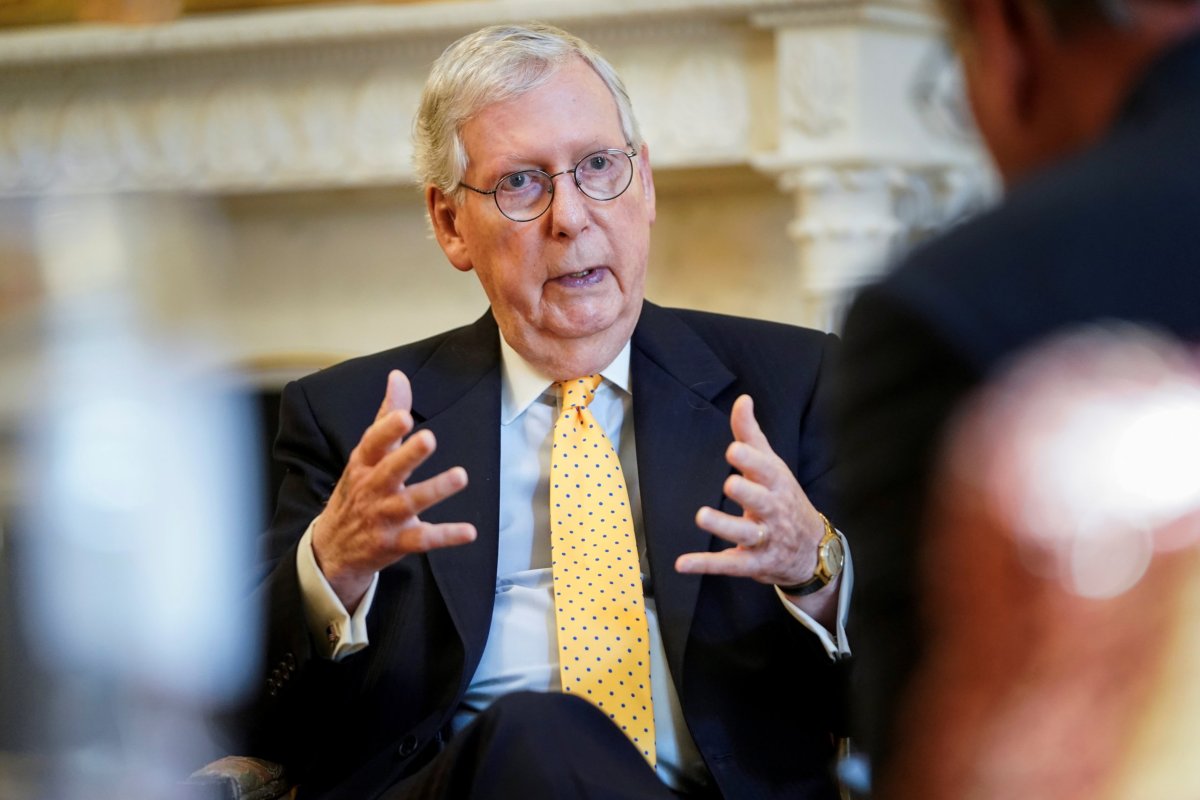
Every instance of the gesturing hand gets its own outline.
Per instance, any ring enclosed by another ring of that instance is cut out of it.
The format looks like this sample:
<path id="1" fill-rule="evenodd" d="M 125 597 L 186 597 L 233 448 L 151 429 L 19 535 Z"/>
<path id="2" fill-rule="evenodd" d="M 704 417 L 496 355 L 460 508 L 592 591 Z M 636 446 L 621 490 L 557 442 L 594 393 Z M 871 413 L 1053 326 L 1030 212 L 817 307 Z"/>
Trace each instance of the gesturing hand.
<path id="1" fill-rule="evenodd" d="M 386 394 L 375 419 L 355 447 L 327 505 L 319 517 L 313 534 L 312 545 L 317 564 L 347 609 L 353 613 L 376 572 L 409 554 L 472 542 L 477 535 L 474 526 L 468 523 L 433 524 L 422 521 L 417 515 L 466 487 L 469 478 L 463 467 L 454 467 L 418 483 L 406 483 L 413 473 L 437 448 L 433 432 L 424 429 L 408 437 L 413 428 L 411 387 L 405 374 L 395 369 L 388 376 Z"/>
<path id="2" fill-rule="evenodd" d="M 725 481 L 724 494 L 743 508 L 743 515 L 733 515 L 705 506 L 698 510 L 695 521 L 700 528 L 737 545 L 719 552 L 684 554 L 677 559 L 676 567 L 679 572 L 719 574 L 749 577 L 763 583 L 789 585 L 803 582 L 812 576 L 817 561 L 816 548 L 824 533 L 824 523 L 787 465 L 772 449 L 754 415 L 752 399 L 747 395 L 741 395 L 731 410 L 731 427 L 735 440 L 726 451 L 726 459 L 740 474 L 732 475 Z"/>

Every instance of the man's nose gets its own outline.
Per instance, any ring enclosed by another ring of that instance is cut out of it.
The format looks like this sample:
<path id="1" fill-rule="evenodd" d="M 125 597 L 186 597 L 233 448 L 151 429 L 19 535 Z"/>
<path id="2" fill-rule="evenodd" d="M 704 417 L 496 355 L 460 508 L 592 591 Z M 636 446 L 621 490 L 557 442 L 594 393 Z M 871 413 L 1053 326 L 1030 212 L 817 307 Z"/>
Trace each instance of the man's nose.
<path id="1" fill-rule="evenodd" d="M 554 186 L 549 213 L 552 232 L 555 236 L 573 237 L 586 227 L 589 213 L 587 206 L 588 200 L 575 182 L 573 172 L 567 171 L 553 176 L 552 181 Z"/>

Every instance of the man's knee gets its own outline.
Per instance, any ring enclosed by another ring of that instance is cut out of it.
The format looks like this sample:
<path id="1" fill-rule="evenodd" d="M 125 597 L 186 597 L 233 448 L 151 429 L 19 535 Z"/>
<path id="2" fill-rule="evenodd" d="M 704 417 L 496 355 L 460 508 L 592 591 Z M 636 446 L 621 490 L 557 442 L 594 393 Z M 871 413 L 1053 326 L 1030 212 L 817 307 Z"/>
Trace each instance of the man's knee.
<path id="1" fill-rule="evenodd" d="M 588 727 L 604 723 L 616 730 L 604 713 L 589 702 L 577 696 L 556 692 L 543 692 L 521 691 L 501 696 L 481 715 L 489 720 L 491 724 L 515 728 L 530 725 L 544 733 L 547 729 Z"/>
<path id="2" fill-rule="evenodd" d="M 669 794 L 635 747 L 602 711 L 580 697 L 561 693 L 519 692 L 502 697 L 490 706 L 476 721 L 473 744 L 477 753 L 476 784 L 518 786 L 524 791 L 547 796 L 567 796 L 618 798 L 660 798 Z"/>

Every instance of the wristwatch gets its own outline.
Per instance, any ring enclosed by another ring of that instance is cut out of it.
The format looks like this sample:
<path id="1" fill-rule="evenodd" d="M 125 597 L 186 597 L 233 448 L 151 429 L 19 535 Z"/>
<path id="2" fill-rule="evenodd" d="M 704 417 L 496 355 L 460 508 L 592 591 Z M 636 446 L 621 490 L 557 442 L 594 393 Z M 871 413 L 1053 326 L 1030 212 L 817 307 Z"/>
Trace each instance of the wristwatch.
<path id="1" fill-rule="evenodd" d="M 777 587 L 785 593 L 794 596 L 805 596 L 820 590 L 841 575 L 845 562 L 845 554 L 842 541 L 827 518 L 823 514 L 819 514 L 824 526 L 824 534 L 817 547 L 817 562 L 812 578 L 799 584 Z"/>

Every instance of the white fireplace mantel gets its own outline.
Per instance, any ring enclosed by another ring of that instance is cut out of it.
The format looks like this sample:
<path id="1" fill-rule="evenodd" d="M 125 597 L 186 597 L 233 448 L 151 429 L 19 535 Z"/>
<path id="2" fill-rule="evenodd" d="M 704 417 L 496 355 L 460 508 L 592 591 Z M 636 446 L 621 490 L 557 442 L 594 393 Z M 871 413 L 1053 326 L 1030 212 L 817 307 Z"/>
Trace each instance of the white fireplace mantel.
<path id="1" fill-rule="evenodd" d="M 164 25 L 133 27 L 86 25 L 0 32 L 0 198 L 79 193 L 175 192 L 227 195 L 393 185 L 412 182 L 410 128 L 424 76 L 436 55 L 460 34 L 486 24 L 537 19 L 570 28 L 598 46 L 624 76 L 657 170 L 688 169 L 702 176 L 716 167 L 745 167 L 770 175 L 795 199 L 796 217 L 788 228 L 814 323 L 828 325 L 844 292 L 882 265 L 893 248 L 957 211 L 987 183 L 976 144 L 955 122 L 962 114 L 935 89 L 939 25 L 926 3 L 915 0 L 634 0 L 600 3 L 583 0 L 478 0 L 393 5 L 314 7 L 189 17 Z"/>

